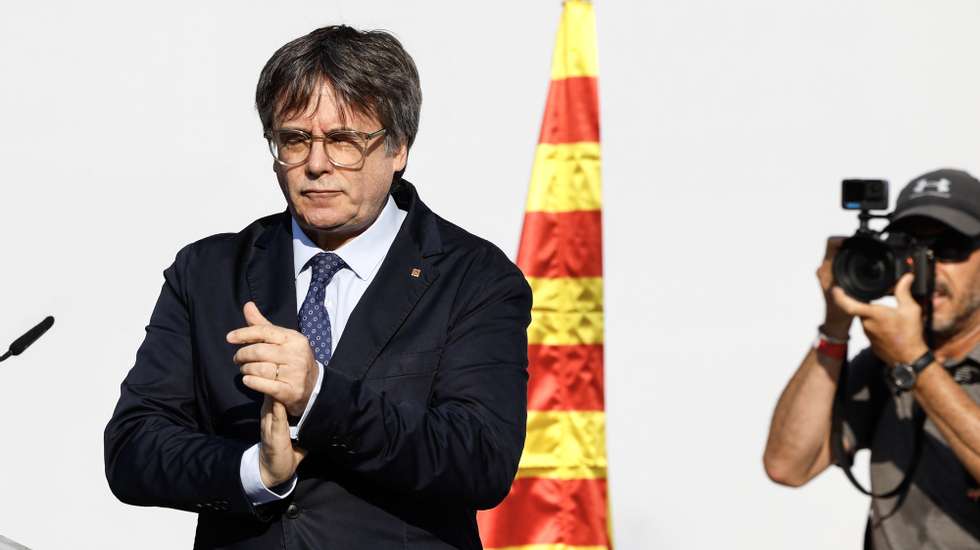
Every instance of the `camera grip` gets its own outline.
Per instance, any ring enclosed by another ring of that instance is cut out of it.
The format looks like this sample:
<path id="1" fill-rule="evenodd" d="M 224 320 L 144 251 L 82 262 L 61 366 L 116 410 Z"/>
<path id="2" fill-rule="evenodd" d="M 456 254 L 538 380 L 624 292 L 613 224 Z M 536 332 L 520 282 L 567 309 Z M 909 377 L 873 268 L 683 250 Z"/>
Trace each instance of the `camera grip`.
<path id="1" fill-rule="evenodd" d="M 914 281 L 911 288 L 911 292 L 914 298 L 920 301 L 930 299 L 934 289 L 934 261 L 932 252 L 926 247 L 922 246 L 916 246 L 912 252 Z"/>

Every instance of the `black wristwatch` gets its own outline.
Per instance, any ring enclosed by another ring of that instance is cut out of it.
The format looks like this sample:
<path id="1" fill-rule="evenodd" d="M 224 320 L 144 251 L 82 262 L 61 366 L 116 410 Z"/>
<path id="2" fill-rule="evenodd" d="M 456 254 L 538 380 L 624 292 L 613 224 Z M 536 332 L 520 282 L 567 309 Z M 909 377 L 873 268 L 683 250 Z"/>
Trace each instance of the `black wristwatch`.
<path id="1" fill-rule="evenodd" d="M 911 364 L 901 363 L 896 364 L 890 373 L 891 379 L 896 388 L 901 391 L 911 391 L 915 385 L 918 376 L 924 369 L 935 361 L 935 356 L 931 350 L 925 353 Z"/>

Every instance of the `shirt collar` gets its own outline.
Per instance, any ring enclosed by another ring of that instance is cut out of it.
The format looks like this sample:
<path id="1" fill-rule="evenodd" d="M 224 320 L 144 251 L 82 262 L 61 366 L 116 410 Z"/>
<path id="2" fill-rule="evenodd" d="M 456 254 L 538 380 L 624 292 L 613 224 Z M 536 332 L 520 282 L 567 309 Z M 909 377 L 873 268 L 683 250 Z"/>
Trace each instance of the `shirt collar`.
<path id="1" fill-rule="evenodd" d="M 371 278 L 385 256 L 400 227 L 399 218 L 396 213 L 397 207 L 392 197 L 389 195 L 386 203 L 378 217 L 364 232 L 332 251 L 340 257 L 359 279 L 366 280 Z M 294 276 L 298 276 L 311 258 L 324 250 L 318 247 L 303 231 L 293 217 L 291 221 L 294 265 Z"/>

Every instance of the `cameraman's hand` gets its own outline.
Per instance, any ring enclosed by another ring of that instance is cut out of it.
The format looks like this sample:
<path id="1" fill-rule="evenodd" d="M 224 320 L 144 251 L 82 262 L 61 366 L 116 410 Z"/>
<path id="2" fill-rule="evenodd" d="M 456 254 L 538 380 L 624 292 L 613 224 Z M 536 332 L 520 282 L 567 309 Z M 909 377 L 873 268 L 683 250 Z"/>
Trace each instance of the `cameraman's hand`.
<path id="1" fill-rule="evenodd" d="M 847 314 L 860 317 L 864 330 L 870 341 L 875 354 L 892 367 L 897 363 L 911 363 L 928 351 L 928 347 L 924 341 L 922 311 L 920 306 L 910 293 L 914 275 L 906 273 L 897 282 L 894 291 L 897 302 L 897 307 L 863 303 L 847 295 L 842 289 L 835 287 L 831 290 L 834 301 L 839 304 Z"/>
<path id="2" fill-rule="evenodd" d="M 846 339 L 854 315 L 848 313 L 842 303 L 836 299 L 832 290 L 837 288 L 834 280 L 832 266 L 834 258 L 846 237 L 831 237 L 827 239 L 825 255 L 821 264 L 816 272 L 825 300 L 825 320 L 821 330 L 828 336 L 841 339 Z"/>

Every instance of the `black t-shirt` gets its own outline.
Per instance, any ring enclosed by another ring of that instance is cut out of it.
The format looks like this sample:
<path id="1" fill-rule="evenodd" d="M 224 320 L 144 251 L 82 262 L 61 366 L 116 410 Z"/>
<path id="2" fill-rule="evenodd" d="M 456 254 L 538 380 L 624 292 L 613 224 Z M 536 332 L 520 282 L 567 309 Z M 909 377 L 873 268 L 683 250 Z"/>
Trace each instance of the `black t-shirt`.
<path id="1" fill-rule="evenodd" d="M 980 548 L 980 504 L 972 493 L 978 486 L 948 445 L 933 422 L 926 417 L 920 460 L 906 495 L 872 499 L 870 516 L 871 534 L 875 550 Z M 914 397 L 909 391 L 897 394 L 886 378 L 888 368 L 866 348 L 848 364 L 845 396 L 839 404 L 843 423 L 842 434 L 848 449 L 871 449 L 871 482 L 873 493 L 883 493 L 891 490 L 902 481 L 913 458 L 915 442 Z M 961 362 L 945 366 L 975 403 L 980 403 L 980 345 Z"/>

